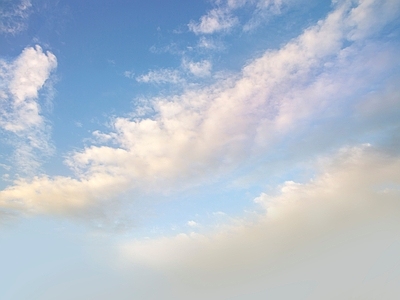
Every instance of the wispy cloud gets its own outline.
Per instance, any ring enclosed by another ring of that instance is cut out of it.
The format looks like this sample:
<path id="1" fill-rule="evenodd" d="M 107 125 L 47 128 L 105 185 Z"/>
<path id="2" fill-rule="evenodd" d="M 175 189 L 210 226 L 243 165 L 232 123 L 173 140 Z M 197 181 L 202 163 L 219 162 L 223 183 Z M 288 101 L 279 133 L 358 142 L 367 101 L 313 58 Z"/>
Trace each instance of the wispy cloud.
<path id="1" fill-rule="evenodd" d="M 212 9 L 205 15 L 201 17 L 200 22 L 197 23 L 193 21 L 188 24 L 189 29 L 196 34 L 211 34 L 216 32 L 225 31 L 229 30 L 238 23 L 238 19 L 230 14 L 228 11 L 221 9 Z"/>
<path id="2" fill-rule="evenodd" d="M 26 29 L 28 18 L 31 12 L 32 5 L 30 0 L 22 0 L 18 1 L 6 0 L 1 2 L 0 9 L 0 33 L 6 34 L 10 34 L 14 35 Z"/>
<path id="3" fill-rule="evenodd" d="M 161 69 L 157 70 L 153 70 L 149 72 L 146 74 L 136 77 L 137 82 L 148 83 L 163 84 L 170 83 L 174 84 L 181 83 L 185 80 L 180 76 L 180 72 L 178 70 L 168 69 Z"/>
<path id="4" fill-rule="evenodd" d="M 208 60 L 204 60 L 197 62 L 189 61 L 184 59 L 182 64 L 185 69 L 186 69 L 192 74 L 197 77 L 206 77 L 211 75 L 212 63 Z"/>
<path id="5" fill-rule="evenodd" d="M 145 74 L 136 77 L 136 81 L 142 83 L 146 83 L 160 85 L 170 84 L 177 85 L 181 85 L 188 84 L 191 79 L 207 77 L 211 75 L 212 63 L 208 60 L 204 60 L 195 62 L 184 58 L 180 67 L 176 69 L 164 69 L 152 70 Z M 127 77 L 133 77 L 133 74 L 127 71 L 123 74 Z"/>
<path id="6" fill-rule="evenodd" d="M 216 7 L 208 11 L 207 14 L 203 15 L 198 22 L 192 21 L 188 24 L 189 30 L 198 35 L 219 33 L 220 32 L 226 33 L 235 27 L 240 25 L 239 17 L 235 16 L 235 11 L 246 6 L 252 7 L 253 12 L 252 17 L 244 24 L 243 28 L 245 31 L 253 28 L 257 26 L 261 19 L 265 18 L 266 15 L 279 14 L 282 6 L 287 1 L 277 0 L 229 0 L 225 1 L 217 0 L 213 3 Z"/>
<path id="7" fill-rule="evenodd" d="M 133 71 L 124 71 L 124 74 L 123 72 L 124 77 L 131 79 L 133 79 L 135 74 Z"/>
<path id="8" fill-rule="evenodd" d="M 38 100 L 39 96 L 39 91 L 43 88 L 51 73 L 57 67 L 57 61 L 55 56 L 51 52 L 44 53 L 40 46 L 26 48 L 17 59 L 10 63 L 1 60 L 1 71 L 0 75 L 2 79 L 1 92 L 1 98 L 0 127 L 7 133 L 11 134 L 10 138 L 16 148 L 15 155 L 15 161 L 21 170 L 27 174 L 34 170 L 40 165 L 35 156 L 35 151 L 39 151 L 43 154 L 50 154 L 52 147 L 49 143 L 49 126 L 46 122 L 41 112 L 41 108 Z"/>
<path id="9" fill-rule="evenodd" d="M 197 46 L 200 49 L 213 50 L 220 51 L 224 49 L 224 45 L 221 42 L 213 40 L 212 38 L 207 38 L 203 36 L 199 39 Z"/>

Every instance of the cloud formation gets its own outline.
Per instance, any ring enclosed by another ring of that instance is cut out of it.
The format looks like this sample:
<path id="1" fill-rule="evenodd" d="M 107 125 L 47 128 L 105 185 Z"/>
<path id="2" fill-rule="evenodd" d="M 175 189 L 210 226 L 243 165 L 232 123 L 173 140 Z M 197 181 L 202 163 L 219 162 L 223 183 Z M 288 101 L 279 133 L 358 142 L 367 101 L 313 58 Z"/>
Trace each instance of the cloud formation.
<path id="1" fill-rule="evenodd" d="M 0 61 L 0 77 L 2 81 L 0 88 L 0 128 L 6 133 L 10 134 L 11 143 L 16 147 L 15 154 L 15 161 L 23 173 L 30 173 L 37 168 L 40 164 L 35 155 L 35 151 L 39 151 L 42 154 L 48 154 L 52 152 L 52 147 L 49 143 L 49 126 L 43 116 L 39 102 L 39 92 L 45 85 L 48 81 L 51 73 L 57 66 L 57 58 L 50 52 L 44 53 L 40 46 L 31 47 L 25 48 L 19 57 L 12 62 Z"/>

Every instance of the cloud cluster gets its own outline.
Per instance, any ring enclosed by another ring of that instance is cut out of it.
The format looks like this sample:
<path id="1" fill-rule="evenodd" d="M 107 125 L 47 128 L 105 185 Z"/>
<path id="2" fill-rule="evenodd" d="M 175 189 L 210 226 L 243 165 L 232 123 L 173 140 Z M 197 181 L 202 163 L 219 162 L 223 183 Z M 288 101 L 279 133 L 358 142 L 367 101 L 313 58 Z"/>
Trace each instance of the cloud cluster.
<path id="1" fill-rule="evenodd" d="M 396 299 L 400 294 L 399 288 L 396 284 L 400 263 L 395 251 L 387 251 L 391 246 L 399 248 L 400 220 L 400 158 L 398 154 L 391 154 L 367 146 L 344 148 L 333 157 L 322 160 L 318 176 L 306 183 L 285 182 L 276 196 L 262 194 L 255 201 L 264 206 L 267 213 L 252 223 L 244 221 L 225 230 L 203 234 L 181 234 L 175 237 L 125 242 L 120 247 L 121 253 L 134 264 L 144 264 L 161 272 L 174 280 L 177 295 L 175 299 L 185 299 L 186 293 L 197 295 L 194 299 L 242 299 L 246 298 L 261 299 L 275 294 L 274 299 L 285 299 L 293 297 L 312 299 L 350 299 L 369 296 Z M 387 261 L 383 264 L 382 257 Z"/>
<path id="2" fill-rule="evenodd" d="M 149 189 L 157 191 L 184 187 L 188 184 L 197 184 L 205 180 L 213 180 L 226 172 L 246 163 L 246 161 L 266 154 L 269 147 L 296 133 L 297 127 L 312 126 L 312 121 L 322 122 L 336 112 L 339 118 L 343 106 L 352 107 L 356 101 L 361 101 L 372 85 L 381 83 L 389 73 L 394 73 L 399 59 L 395 45 L 368 38 L 385 25 L 381 21 L 373 22 L 375 28 L 363 25 L 365 20 L 378 20 L 383 12 L 385 23 L 390 23 L 398 13 L 399 8 L 395 1 L 382 1 L 360 1 L 357 5 L 352 1 L 340 1 L 335 4 L 333 11 L 315 25 L 308 28 L 299 36 L 277 50 L 267 50 L 264 54 L 248 63 L 239 74 L 222 79 L 209 86 L 197 88 L 189 88 L 181 94 L 154 98 L 147 105 L 152 107 L 153 115 L 144 117 L 117 117 L 112 120 L 112 132 L 94 132 L 108 144 L 97 146 L 92 145 L 71 154 L 67 159 L 67 163 L 76 173 L 76 179 L 63 177 L 41 177 L 17 182 L 0 193 L 0 203 L 4 206 L 27 212 L 46 211 L 70 211 L 95 204 L 103 204 L 102 199 L 110 198 L 127 189 Z M 188 68 L 199 75 L 207 73 L 208 63 L 189 64 Z M 55 60 L 47 53 L 48 65 L 54 67 Z M 150 76 L 142 79 L 150 81 Z"/>
<path id="3" fill-rule="evenodd" d="M 52 71 L 57 67 L 57 59 L 52 53 L 48 52 L 44 53 L 41 47 L 36 46 L 24 49 L 20 56 L 12 62 L 0 61 L 0 77 L 2 81 L 0 88 L 0 127 L 6 133 L 11 134 L 10 139 L 16 148 L 15 153 L 15 160 L 20 169 L 25 173 L 29 173 L 34 170 L 39 164 L 35 156 L 35 151 L 39 151 L 43 154 L 50 154 L 52 146 L 49 143 L 49 126 L 46 122 L 42 114 L 39 102 L 39 92 L 48 80 Z"/>

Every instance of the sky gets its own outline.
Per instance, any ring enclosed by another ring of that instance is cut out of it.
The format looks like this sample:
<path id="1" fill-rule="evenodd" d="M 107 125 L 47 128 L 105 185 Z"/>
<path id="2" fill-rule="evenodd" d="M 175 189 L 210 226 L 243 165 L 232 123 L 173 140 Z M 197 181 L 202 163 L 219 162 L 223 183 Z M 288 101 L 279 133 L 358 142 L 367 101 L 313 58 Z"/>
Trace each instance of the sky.
<path id="1" fill-rule="evenodd" d="M 0 0 L 0 299 L 14 300 L 87 299 L 272 299 L 400 299 L 400 67 L 400 0 L 199 0 L 195 1 L 125 0 Z"/>

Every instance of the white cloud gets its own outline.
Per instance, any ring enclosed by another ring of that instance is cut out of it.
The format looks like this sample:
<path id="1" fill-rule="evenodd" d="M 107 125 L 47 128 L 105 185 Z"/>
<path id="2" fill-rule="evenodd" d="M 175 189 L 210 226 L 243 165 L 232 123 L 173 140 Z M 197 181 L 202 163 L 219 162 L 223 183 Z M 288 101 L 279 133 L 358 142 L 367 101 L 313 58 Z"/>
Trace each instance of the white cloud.
<path id="1" fill-rule="evenodd" d="M 17 149 L 15 155 L 16 163 L 19 164 L 21 169 L 30 170 L 34 170 L 39 164 L 35 157 L 34 150 L 38 150 L 43 154 L 50 154 L 52 146 L 49 143 L 49 126 L 46 122 L 41 112 L 41 108 L 38 100 L 40 91 L 48 80 L 51 72 L 56 68 L 57 64 L 56 56 L 49 52 L 44 53 L 41 47 L 36 46 L 24 49 L 20 56 L 10 63 L 1 60 L 1 71 L 0 75 L 3 79 L 3 83 L 0 88 L 2 97 L 0 104 L 1 109 L 0 116 L 0 127 L 5 131 L 13 134 Z"/>
<path id="2" fill-rule="evenodd" d="M 349 33 L 348 37 L 354 40 L 361 39 L 367 36 L 377 32 L 381 29 L 387 24 L 387 20 L 392 20 L 398 18 L 398 13 L 400 9 L 400 2 L 396 0 L 390 0 L 379 2 L 380 1 L 363 0 L 358 1 L 359 5 L 354 7 L 351 11 L 349 18 L 349 23 L 353 25 L 354 29 Z"/>
<path id="3" fill-rule="evenodd" d="M 224 31 L 228 31 L 238 23 L 238 18 L 234 17 L 229 13 L 222 9 L 216 8 L 218 9 L 213 9 L 209 11 L 206 15 L 202 16 L 199 23 L 192 21 L 188 25 L 189 29 L 196 34 L 211 34 L 217 32 Z"/>
<path id="4" fill-rule="evenodd" d="M 191 227 L 197 227 L 200 225 L 198 223 L 192 220 L 191 220 L 187 222 L 187 225 Z"/>
<path id="5" fill-rule="evenodd" d="M 162 69 L 158 70 L 155 70 L 151 71 L 146 74 L 136 77 L 137 82 L 147 83 L 164 84 L 169 83 L 176 84 L 184 82 L 184 78 L 181 78 L 180 73 L 178 70 L 166 69 Z"/>
<path id="6" fill-rule="evenodd" d="M 133 71 L 126 71 L 123 73 L 126 78 L 133 79 L 135 74 Z"/>
<path id="7" fill-rule="evenodd" d="M 195 76 L 200 78 L 210 76 L 211 72 L 212 66 L 211 62 L 207 60 L 203 60 L 198 62 L 189 61 L 184 58 L 182 62 L 181 68 L 177 69 L 164 69 L 152 70 L 145 74 L 136 77 L 136 81 L 143 83 L 150 83 L 159 85 L 164 84 L 183 84 L 187 83 L 185 77 L 188 73 Z M 129 78 L 133 78 L 133 73 L 128 73 L 127 74 L 128 70 L 124 75 Z"/>
<path id="8" fill-rule="evenodd" d="M 10 34 L 14 35 L 26 29 L 27 20 L 31 12 L 32 5 L 30 0 L 26 0 L 14 1 L 6 0 L 2 2 L 0 8 L 0 33 Z"/>
<path id="9" fill-rule="evenodd" d="M 285 183 L 277 196 L 262 194 L 257 200 L 266 207 L 266 214 L 253 223 L 244 222 L 225 230 L 207 234 L 195 234 L 141 241 L 137 240 L 121 244 L 120 250 L 126 259 L 134 264 L 145 264 L 167 275 L 177 294 L 176 299 L 184 299 L 187 294 L 197 295 L 194 299 L 231 299 L 236 295 L 240 299 L 265 299 L 266 294 L 277 293 L 273 299 L 286 299 L 289 290 L 296 294 L 296 284 L 311 284 L 309 289 L 298 291 L 297 298 L 318 299 L 344 299 L 363 298 L 369 295 L 385 295 L 385 299 L 396 299 L 400 294 L 400 290 L 396 283 L 400 266 L 397 254 L 385 258 L 389 263 L 383 264 L 378 260 L 385 255 L 389 247 L 399 243 L 400 225 L 400 157 L 364 146 L 355 148 L 343 148 L 334 158 L 325 159 L 318 176 L 305 184 Z"/>
<path id="10" fill-rule="evenodd" d="M 220 51 L 224 49 L 225 48 L 223 44 L 221 42 L 213 40 L 214 39 L 203 37 L 205 36 L 201 36 L 199 39 L 197 46 L 198 48 L 203 49 Z"/>
<path id="11" fill-rule="evenodd" d="M 279 14 L 283 3 L 289 1 L 275 0 L 229 0 L 227 1 L 214 1 L 217 7 L 212 9 L 200 18 L 199 22 L 192 21 L 188 24 L 189 30 L 198 35 L 201 34 L 213 34 L 219 32 L 229 32 L 234 27 L 239 25 L 239 19 L 234 14 L 235 11 L 246 6 L 252 7 L 253 11 L 253 17 L 244 25 L 244 29 L 248 30 L 255 27 L 265 15 L 274 14 Z"/>
<path id="12" fill-rule="evenodd" d="M 210 61 L 206 60 L 196 62 L 184 60 L 183 63 L 183 67 L 189 71 L 192 74 L 197 77 L 206 77 L 211 75 L 212 64 Z"/>

